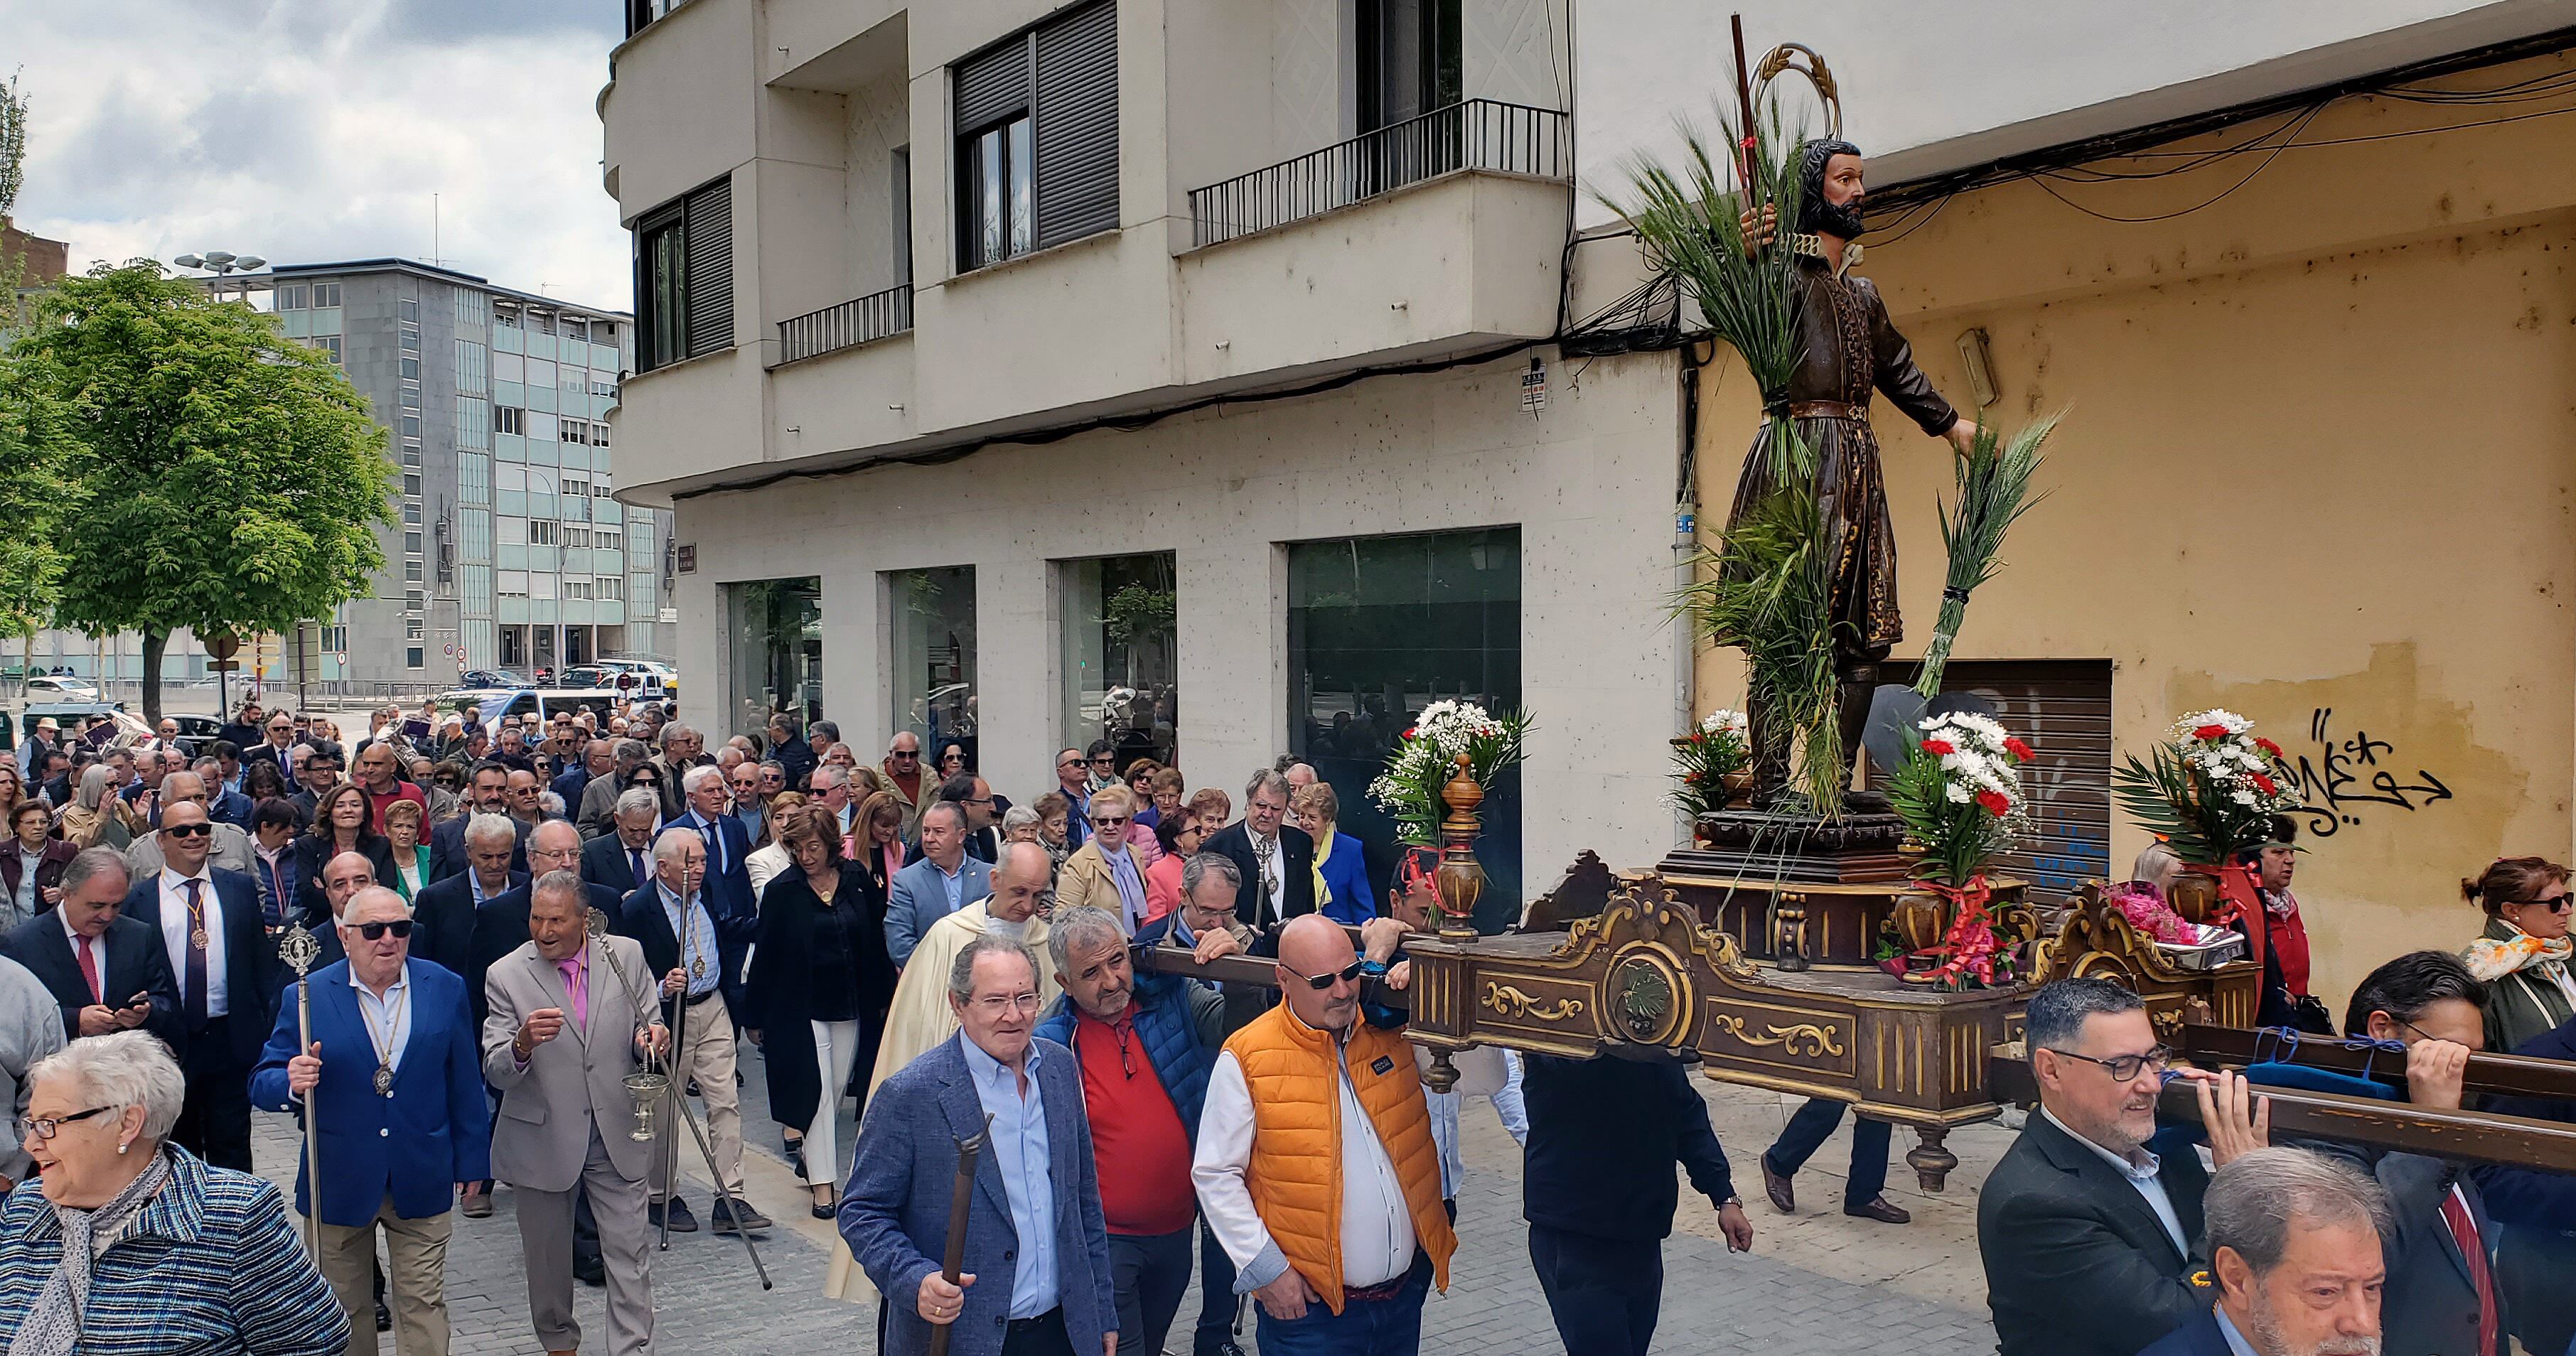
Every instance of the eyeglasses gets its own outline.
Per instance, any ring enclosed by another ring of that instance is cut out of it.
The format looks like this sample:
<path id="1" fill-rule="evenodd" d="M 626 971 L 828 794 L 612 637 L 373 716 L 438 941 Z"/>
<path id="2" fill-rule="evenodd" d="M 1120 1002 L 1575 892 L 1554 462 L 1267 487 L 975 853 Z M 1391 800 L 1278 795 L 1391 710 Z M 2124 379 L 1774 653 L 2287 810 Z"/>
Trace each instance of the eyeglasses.
<path id="1" fill-rule="evenodd" d="M 2529 899 L 2508 901 L 2517 905 L 2544 906 L 2555 912 L 2567 912 L 2572 908 L 2576 908 L 2576 895 L 2563 895 L 2545 899 Z"/>
<path id="2" fill-rule="evenodd" d="M 918 761 L 920 754 L 916 751 L 895 751 L 890 754 L 890 758 L 897 761 Z"/>
<path id="3" fill-rule="evenodd" d="M 1059 771 L 1067 769 L 1080 767 L 1084 765 L 1083 759 L 1078 758 L 1073 759 L 1060 760 L 1056 766 Z"/>
<path id="4" fill-rule="evenodd" d="M 1355 959 L 1348 966 L 1340 970 L 1320 975 L 1307 975 L 1291 970 L 1307 983 L 1314 991 L 1327 991 L 1340 982 L 1358 983 L 1363 971 L 1363 961 Z"/>
<path id="5" fill-rule="evenodd" d="M 165 826 L 161 831 L 175 838 L 206 837 L 211 835 L 213 826 L 209 823 L 190 824 Z"/>
<path id="6" fill-rule="evenodd" d="M 1114 760 L 1112 756 L 1106 754 L 1093 757 L 1088 760 L 1092 765 L 1106 767 L 1112 765 Z"/>
<path id="7" fill-rule="evenodd" d="M 976 1000 L 976 1007 L 988 1018 L 998 1018 L 1014 1011 L 1034 1013 L 1040 1006 L 1040 996 L 1034 992 L 1025 992 L 1014 995 L 991 995 Z"/>
<path id="8" fill-rule="evenodd" d="M 2097 1058 L 2070 1051 L 2056 1050 L 2051 1053 L 2097 1065 L 2105 1069 L 2115 1081 L 2126 1083 L 2137 1079 L 2143 1070 L 2150 1068 L 2161 1073 L 2168 1068 L 2175 1053 L 2171 1047 L 2159 1044 L 2146 1053 Z"/>
<path id="9" fill-rule="evenodd" d="M 1129 822 L 1127 817 L 1121 816 L 1094 817 L 1091 822 L 1098 828 L 1105 830 L 1112 830 L 1121 828 Z"/>
<path id="10" fill-rule="evenodd" d="M 61 1117 L 28 1119 L 24 1123 L 34 1138 L 40 1141 L 52 1141 L 62 1126 L 123 1109 L 115 1104 L 93 1108 Z"/>
<path id="11" fill-rule="evenodd" d="M 379 940 L 389 933 L 397 939 L 407 939 L 413 931 L 414 921 L 407 919 L 386 921 L 372 921 L 360 924 L 345 925 L 356 928 L 367 941 Z"/>

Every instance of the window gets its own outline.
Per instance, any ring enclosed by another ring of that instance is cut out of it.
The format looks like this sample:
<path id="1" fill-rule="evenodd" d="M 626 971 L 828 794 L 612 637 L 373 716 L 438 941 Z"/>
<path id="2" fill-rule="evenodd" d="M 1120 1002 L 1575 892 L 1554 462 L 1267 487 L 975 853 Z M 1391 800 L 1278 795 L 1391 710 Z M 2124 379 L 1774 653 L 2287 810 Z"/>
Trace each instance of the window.
<path id="1" fill-rule="evenodd" d="M 312 341 L 312 345 L 326 356 L 327 360 L 336 365 L 341 364 L 343 355 L 342 336 L 338 335 L 316 336 Z"/>
<path id="2" fill-rule="evenodd" d="M 724 585 L 733 705 L 725 714 L 732 732 L 757 734 L 765 727 L 771 711 L 788 710 L 809 718 L 821 714 L 823 652 L 820 578 L 811 576 Z"/>
<path id="3" fill-rule="evenodd" d="M 406 621 L 406 639 L 416 641 L 423 638 L 425 623 L 421 617 L 408 617 Z"/>
<path id="4" fill-rule="evenodd" d="M 488 393 L 487 376 L 487 347 L 481 343 L 461 338 L 454 341 L 454 353 L 457 389 L 462 393 L 480 396 Z"/>
<path id="5" fill-rule="evenodd" d="M 561 581 L 562 597 L 569 599 L 589 599 L 593 597 L 592 582 L 589 578 L 576 578 L 568 576 Z"/>
<path id="6" fill-rule="evenodd" d="M 609 432 L 611 427 L 605 422 L 592 423 L 590 430 L 592 446 L 603 448 L 610 446 Z"/>
<path id="7" fill-rule="evenodd" d="M 347 636 L 347 629 L 345 625 L 327 625 L 322 628 L 322 648 L 329 651 L 344 652 L 348 649 Z"/>
<path id="8" fill-rule="evenodd" d="M 491 434 L 492 407 L 481 394 L 460 394 L 455 397 L 456 431 L 456 445 L 461 449 L 488 450 L 492 447 Z"/>
<path id="9" fill-rule="evenodd" d="M 734 341 L 731 186 L 728 176 L 646 214 L 637 227 L 637 296 L 640 303 L 642 333 L 635 359 L 640 372 L 731 346 Z"/>
<path id="10" fill-rule="evenodd" d="M 417 385 L 421 377 L 421 363 L 419 358 L 412 354 L 404 354 L 398 357 L 398 374 L 403 381 Z"/>
<path id="11" fill-rule="evenodd" d="M 418 467 L 422 465 L 422 445 L 417 439 L 405 439 L 400 454 L 402 465 L 408 467 Z"/>
<path id="12" fill-rule="evenodd" d="M 622 576 L 600 576 L 594 581 L 595 597 L 601 600 L 622 600 L 624 593 Z"/>
<path id="13" fill-rule="evenodd" d="M 495 432 L 507 435 L 524 435 L 526 411 L 522 408 L 502 406 L 493 409 Z"/>
<path id="14" fill-rule="evenodd" d="M 404 410 L 399 417 L 400 432 L 403 438 L 417 440 L 422 434 L 420 414 L 415 410 Z"/>
<path id="15" fill-rule="evenodd" d="M 490 313 L 488 294 L 462 289 L 454 291 L 456 323 L 460 326 L 479 328 L 488 326 Z"/>
<path id="16" fill-rule="evenodd" d="M 416 325 L 402 325 L 398 331 L 398 347 L 405 352 L 417 353 L 421 351 L 421 334 Z M 416 306 L 416 303 L 407 302 L 403 304 Z"/>
<path id="17" fill-rule="evenodd" d="M 558 524 L 552 520 L 537 519 L 528 522 L 528 534 L 530 545 L 556 545 L 558 541 Z"/>
<path id="18" fill-rule="evenodd" d="M 587 445 L 588 441 L 587 431 L 588 426 L 585 421 L 570 419 L 562 420 L 560 441 L 573 444 Z"/>
<path id="19" fill-rule="evenodd" d="M 593 544 L 596 549 L 613 550 L 620 550 L 622 534 L 618 528 L 611 526 L 595 526 L 593 530 Z"/>
<path id="20" fill-rule="evenodd" d="M 522 328 L 522 316 L 520 311 L 514 307 L 507 306 L 494 309 L 494 324 L 500 328 L 516 329 Z"/>
<path id="21" fill-rule="evenodd" d="M 276 290 L 276 310 L 297 310 L 306 309 L 309 303 L 309 290 L 306 284 L 298 283 L 280 284 Z"/>
<path id="22" fill-rule="evenodd" d="M 957 146 L 961 268 L 970 269 L 1117 226 L 1118 152 L 1116 18 L 1114 2 L 1102 0 L 1073 11 L 956 65 L 953 78 L 954 124 L 961 130 Z"/>
<path id="23" fill-rule="evenodd" d="M 398 302 L 398 321 L 404 325 L 417 326 L 420 319 L 420 309 L 418 300 L 410 298 L 400 298 Z"/>
<path id="24" fill-rule="evenodd" d="M 422 477 L 417 474 L 405 473 L 402 478 L 402 492 L 407 497 L 418 499 L 422 492 Z"/>
<path id="25" fill-rule="evenodd" d="M 317 309 L 339 308 L 342 304 L 341 285 L 336 282 L 317 282 L 311 284 L 311 305 Z"/>
<path id="26" fill-rule="evenodd" d="M 1058 566 L 1061 642 L 1061 744 L 1085 745 L 1106 738 L 1117 748 L 1117 768 L 1146 755 L 1168 763 L 1177 751 L 1177 684 L 1176 563 L 1172 553 L 1061 562 Z"/>
<path id="27" fill-rule="evenodd" d="M 419 527 L 422 522 L 422 513 L 421 506 L 415 502 L 407 502 L 403 507 L 401 517 L 405 525 L 409 527 Z"/>
<path id="28" fill-rule="evenodd" d="M 423 542 L 422 533 L 415 531 L 409 531 L 404 534 L 404 549 L 407 554 L 418 555 L 422 552 Z"/>
<path id="29" fill-rule="evenodd" d="M 407 590 L 405 597 L 406 610 L 413 612 L 420 612 L 425 606 L 425 594 L 423 590 L 416 588 Z"/>
<path id="30" fill-rule="evenodd" d="M 943 740 L 962 736 L 973 728 L 977 655 L 975 569 L 964 567 L 889 572 L 884 576 L 891 627 L 891 727 L 896 731 L 910 730 L 932 750 Z"/>
<path id="31" fill-rule="evenodd" d="M 528 594 L 528 572 L 521 570 L 497 570 L 497 595 L 506 598 L 526 598 Z"/>
<path id="32" fill-rule="evenodd" d="M 460 502 L 474 504 L 490 504 L 493 463 L 489 454 L 460 452 L 457 457 L 458 479 L 458 495 Z"/>
<path id="33" fill-rule="evenodd" d="M 416 558 L 405 561 L 405 581 L 410 584 L 420 584 L 424 582 L 424 562 Z"/>
<path id="34" fill-rule="evenodd" d="M 561 545 L 568 549 L 589 549 L 591 542 L 590 530 L 586 525 L 574 524 L 565 524 L 562 529 L 562 538 Z"/>
<path id="35" fill-rule="evenodd" d="M 559 332 L 567 338 L 586 343 L 588 339 L 588 323 L 581 318 L 565 317 L 561 319 Z"/>
<path id="36" fill-rule="evenodd" d="M 413 645 L 405 647 L 406 667 L 413 670 L 418 670 L 424 668 L 425 646 Z"/>
<path id="37" fill-rule="evenodd" d="M 896 148 L 891 154 L 891 175 L 892 217 L 890 235 L 895 277 L 902 283 L 912 283 L 911 168 L 909 146 Z"/>

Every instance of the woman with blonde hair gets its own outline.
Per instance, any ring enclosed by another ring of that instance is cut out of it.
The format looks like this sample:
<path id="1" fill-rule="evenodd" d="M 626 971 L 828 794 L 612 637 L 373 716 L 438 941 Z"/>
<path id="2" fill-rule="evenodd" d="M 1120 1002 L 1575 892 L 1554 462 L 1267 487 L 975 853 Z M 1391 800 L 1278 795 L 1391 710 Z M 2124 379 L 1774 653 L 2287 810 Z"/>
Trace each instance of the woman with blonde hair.
<path id="1" fill-rule="evenodd" d="M 891 792 L 881 789 L 867 795 L 852 818 L 852 832 L 845 845 L 854 864 L 868 876 L 872 887 L 883 897 L 890 897 L 891 883 L 906 861 L 902 834 L 906 807 Z"/>
<path id="2" fill-rule="evenodd" d="M 62 837 L 79 848 L 106 846 L 121 852 L 131 845 L 132 833 L 121 811 L 121 799 L 112 793 L 113 770 L 104 763 L 93 763 L 82 773 L 73 804 L 62 811 L 57 825 Z"/>

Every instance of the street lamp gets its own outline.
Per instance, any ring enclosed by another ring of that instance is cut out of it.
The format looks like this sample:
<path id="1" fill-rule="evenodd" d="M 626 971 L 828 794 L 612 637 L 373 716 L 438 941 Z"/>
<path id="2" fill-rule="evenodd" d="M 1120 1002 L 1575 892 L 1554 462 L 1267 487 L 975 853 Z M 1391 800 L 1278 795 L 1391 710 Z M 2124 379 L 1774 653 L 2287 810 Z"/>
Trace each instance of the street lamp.
<path id="1" fill-rule="evenodd" d="M 219 283 L 231 274 L 252 272 L 266 266 L 266 260 L 256 255 L 237 255 L 224 251 L 209 251 L 202 255 L 182 254 L 171 261 L 181 268 L 204 270 L 215 275 L 210 291 L 220 299 L 222 289 Z M 241 298 L 246 304 L 248 288 L 246 281 L 241 288 Z"/>

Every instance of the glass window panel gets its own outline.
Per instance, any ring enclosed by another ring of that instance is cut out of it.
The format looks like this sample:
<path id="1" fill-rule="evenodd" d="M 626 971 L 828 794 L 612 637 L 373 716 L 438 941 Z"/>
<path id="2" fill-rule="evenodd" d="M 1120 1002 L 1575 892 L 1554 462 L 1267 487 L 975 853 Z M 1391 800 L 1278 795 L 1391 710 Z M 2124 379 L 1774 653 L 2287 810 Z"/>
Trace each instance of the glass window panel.
<path id="1" fill-rule="evenodd" d="M 1003 257 L 1004 212 L 1002 134 L 998 128 L 982 134 L 977 141 L 977 176 L 980 192 L 978 216 L 981 247 L 977 262 L 989 262 Z"/>
<path id="2" fill-rule="evenodd" d="M 1441 698 L 1475 701 L 1494 710 L 1521 705 L 1519 529 L 1497 528 L 1464 532 L 1293 543 L 1289 548 L 1288 648 L 1290 749 L 1336 788 L 1340 806 L 1337 829 L 1362 841 L 1372 881 L 1387 880 L 1394 866 L 1395 826 L 1366 796 L 1367 784 L 1382 770 L 1385 754 L 1423 706 Z M 1492 877 L 1478 919 L 1488 930 L 1503 925 L 1521 896 L 1521 772 L 1504 772 L 1484 802 L 1478 857 Z"/>
<path id="3" fill-rule="evenodd" d="M 1059 744 L 1087 747 L 1094 739 L 1107 738 L 1117 746 L 1116 767 L 1122 770 L 1140 756 L 1170 763 L 1177 752 L 1176 590 L 1174 557 L 1170 552 L 1058 563 L 1062 681 Z"/>
<path id="4" fill-rule="evenodd" d="M 886 576 L 891 624 L 891 728 L 913 732 L 930 748 L 945 740 L 966 743 L 972 756 L 978 716 L 975 694 L 976 640 L 975 570 L 970 566 L 889 572 Z M 646 534 L 640 529 L 631 534 L 641 555 Z"/>
<path id="5" fill-rule="evenodd" d="M 823 707 L 821 589 L 818 576 L 726 585 L 730 631 L 730 686 L 733 700 L 728 734 L 762 735 L 771 714 L 792 710 L 808 721 L 820 716 Z M 610 587 L 623 582 L 614 576 L 599 579 L 601 599 L 620 596 Z"/>
<path id="6" fill-rule="evenodd" d="M 1020 118 L 1009 125 L 1008 170 L 1010 181 L 1011 255 L 1026 253 L 1031 248 L 1033 235 L 1033 177 L 1032 124 L 1028 118 Z"/>

